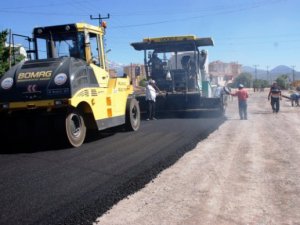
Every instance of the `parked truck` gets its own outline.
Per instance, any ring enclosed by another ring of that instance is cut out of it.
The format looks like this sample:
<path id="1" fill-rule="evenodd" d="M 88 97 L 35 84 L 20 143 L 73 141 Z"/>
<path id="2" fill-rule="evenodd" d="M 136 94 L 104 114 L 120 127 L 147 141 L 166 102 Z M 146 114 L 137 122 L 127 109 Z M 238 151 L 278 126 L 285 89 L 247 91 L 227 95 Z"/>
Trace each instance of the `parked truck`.
<path id="1" fill-rule="evenodd" d="M 71 146 L 78 147 L 84 142 L 87 130 L 102 130 L 113 127 L 120 126 L 133 131 L 138 130 L 140 125 L 140 110 L 139 105 L 133 94 L 133 88 L 129 78 L 113 78 L 109 76 L 106 56 L 104 46 L 104 38 L 106 23 L 96 26 L 83 23 L 75 23 L 55 26 L 37 27 L 33 29 L 33 37 L 29 39 L 33 44 L 33 49 L 27 52 L 32 60 L 23 61 L 13 67 L 0 78 L 0 129 L 2 140 L 16 135 L 23 136 L 30 136 L 37 135 L 41 132 L 47 130 L 50 136 L 54 136 L 54 140 L 62 139 Z M 40 129 L 31 129 L 36 126 Z"/>

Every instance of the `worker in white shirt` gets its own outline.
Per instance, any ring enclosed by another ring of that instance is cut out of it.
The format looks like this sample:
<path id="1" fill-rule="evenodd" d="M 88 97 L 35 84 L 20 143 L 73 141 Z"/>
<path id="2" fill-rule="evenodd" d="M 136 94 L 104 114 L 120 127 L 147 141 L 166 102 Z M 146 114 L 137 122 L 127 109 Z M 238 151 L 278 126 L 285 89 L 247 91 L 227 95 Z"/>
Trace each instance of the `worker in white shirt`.
<path id="1" fill-rule="evenodd" d="M 156 120 L 155 115 L 155 108 L 156 96 L 155 81 L 151 79 L 150 79 L 147 84 L 146 89 L 146 99 L 148 106 L 148 118 L 145 120 Z"/>

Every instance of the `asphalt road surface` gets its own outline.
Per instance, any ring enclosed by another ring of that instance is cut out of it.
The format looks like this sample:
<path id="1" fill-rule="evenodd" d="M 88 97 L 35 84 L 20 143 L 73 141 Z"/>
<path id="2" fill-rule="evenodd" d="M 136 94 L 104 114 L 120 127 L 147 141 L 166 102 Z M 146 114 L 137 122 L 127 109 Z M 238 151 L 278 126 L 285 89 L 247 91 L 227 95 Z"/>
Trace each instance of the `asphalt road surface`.
<path id="1" fill-rule="evenodd" d="M 76 149 L 62 149 L 53 145 L 56 140 L 49 140 L 49 144 L 44 142 L 38 143 L 33 136 L 31 143 L 13 142 L 1 147 L 0 156 L 0 224 L 10 225 L 53 224 L 92 224 L 96 218 L 103 214 L 117 202 L 143 187 L 155 177 L 159 172 L 173 164 L 184 154 L 195 147 L 198 142 L 204 139 L 224 122 L 224 118 L 164 118 L 154 121 L 143 121 L 139 132 L 128 132 L 106 133 L 95 135 L 82 146 Z"/>

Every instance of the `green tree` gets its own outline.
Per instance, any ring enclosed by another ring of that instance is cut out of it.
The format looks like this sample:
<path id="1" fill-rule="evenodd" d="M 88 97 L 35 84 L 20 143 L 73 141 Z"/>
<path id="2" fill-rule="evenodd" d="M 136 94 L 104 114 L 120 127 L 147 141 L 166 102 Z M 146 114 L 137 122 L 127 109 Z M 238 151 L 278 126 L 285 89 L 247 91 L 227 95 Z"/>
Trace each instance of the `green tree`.
<path id="1" fill-rule="evenodd" d="M 1 32 L 0 33 L 0 76 L 2 76 L 9 68 L 9 64 L 8 60 L 9 56 L 9 48 L 5 47 L 5 42 L 9 31 L 5 30 Z"/>
<path id="2" fill-rule="evenodd" d="M 252 77 L 253 76 L 249 73 L 245 73 L 247 72 L 243 73 L 242 73 L 237 76 L 234 80 L 233 83 L 233 87 L 237 87 L 239 84 L 243 84 L 246 87 L 251 87 Z"/>
<path id="3" fill-rule="evenodd" d="M 0 78 L 9 68 L 9 59 L 10 55 L 9 48 L 5 46 L 6 39 L 7 41 L 8 31 L 6 30 L 4 30 L 0 32 Z M 16 54 L 18 51 L 19 53 L 20 47 L 14 47 L 12 50 L 12 54 L 14 54 L 15 52 L 16 57 L 15 56 L 15 61 L 12 62 L 12 66 L 18 63 L 24 59 L 26 57 L 22 56 L 24 55 Z"/>
<path id="4" fill-rule="evenodd" d="M 253 87 L 258 88 L 265 88 L 269 86 L 268 81 L 267 80 L 257 79 L 253 81 Z"/>
<path id="5" fill-rule="evenodd" d="M 283 75 L 278 76 L 276 80 L 277 84 L 282 88 L 284 89 L 288 89 L 289 85 L 289 76 L 287 74 L 283 74 Z"/>
<path id="6" fill-rule="evenodd" d="M 147 80 L 146 79 L 142 79 L 141 81 L 140 79 L 139 86 L 143 87 L 146 87 L 147 83 Z"/>

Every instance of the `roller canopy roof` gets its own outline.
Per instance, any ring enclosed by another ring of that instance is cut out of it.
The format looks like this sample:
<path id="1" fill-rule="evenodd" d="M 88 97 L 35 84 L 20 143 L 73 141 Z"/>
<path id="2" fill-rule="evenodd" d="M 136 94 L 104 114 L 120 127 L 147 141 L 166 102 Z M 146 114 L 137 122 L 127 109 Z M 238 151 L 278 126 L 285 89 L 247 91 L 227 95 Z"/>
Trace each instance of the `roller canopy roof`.
<path id="1" fill-rule="evenodd" d="M 208 37 L 204 38 L 197 38 L 196 36 L 190 35 L 192 36 L 177 36 L 169 37 L 151 38 L 147 38 L 142 41 L 144 42 L 138 42 L 130 44 L 134 47 L 135 50 L 153 50 L 156 52 L 174 52 L 189 51 L 193 51 L 197 48 L 201 46 L 213 46 L 213 42 L 212 38 Z"/>

